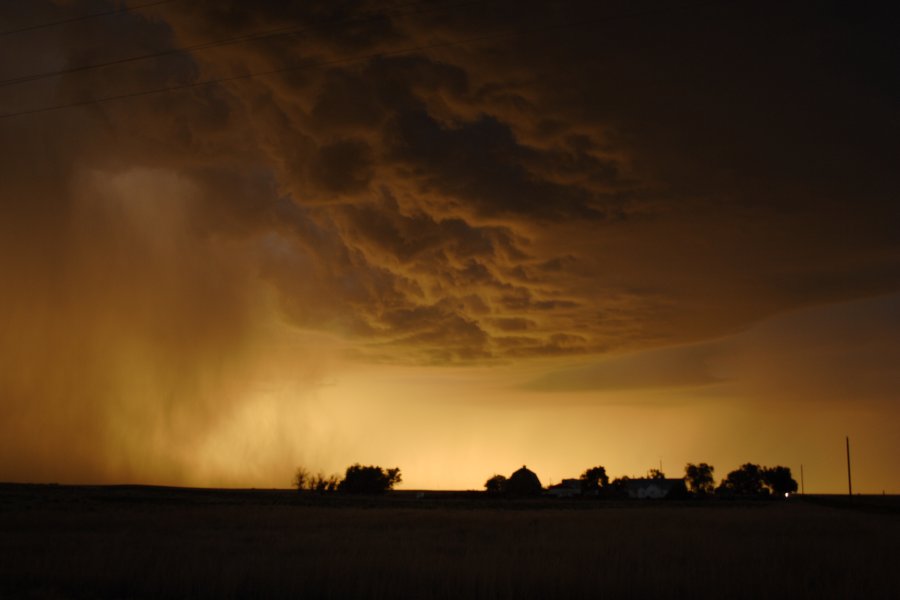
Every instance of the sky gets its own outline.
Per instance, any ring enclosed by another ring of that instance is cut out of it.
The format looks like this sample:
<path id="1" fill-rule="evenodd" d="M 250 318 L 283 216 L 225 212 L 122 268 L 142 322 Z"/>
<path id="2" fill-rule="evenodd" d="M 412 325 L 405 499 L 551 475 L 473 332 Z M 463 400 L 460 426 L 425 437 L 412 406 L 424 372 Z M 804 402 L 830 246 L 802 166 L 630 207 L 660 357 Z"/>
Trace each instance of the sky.
<path id="1" fill-rule="evenodd" d="M 710 462 L 718 480 L 745 462 L 789 466 L 808 492 L 846 492 L 845 435 L 852 441 L 854 492 L 900 493 L 900 205 L 896 142 L 900 134 L 900 49 L 891 8 L 809 0 L 768 1 L 400 0 L 221 1 L 1 0 L 0 16 L 0 481 L 288 487 L 295 467 L 336 474 L 352 463 L 399 466 L 408 489 L 480 489 L 487 478 L 528 464 L 546 485 L 602 464 L 611 476 L 641 476 L 653 467 L 680 478 L 687 462 Z"/>

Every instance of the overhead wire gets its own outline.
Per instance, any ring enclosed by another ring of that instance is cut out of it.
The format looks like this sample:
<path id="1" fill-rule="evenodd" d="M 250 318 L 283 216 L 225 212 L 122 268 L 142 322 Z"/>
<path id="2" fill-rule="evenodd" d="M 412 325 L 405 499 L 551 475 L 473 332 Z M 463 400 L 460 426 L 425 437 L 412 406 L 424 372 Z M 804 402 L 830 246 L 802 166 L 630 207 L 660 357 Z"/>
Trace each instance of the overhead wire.
<path id="1" fill-rule="evenodd" d="M 128 6 L 107 11 L 87 14 L 69 18 L 11 29 L 0 31 L 0 36 L 3 36 L 27 32 L 48 28 L 56 26 L 110 16 L 124 14 L 137 11 L 148 8 L 179 1 L 181 0 L 157 0 L 155 1 L 133 6 Z"/>
<path id="2" fill-rule="evenodd" d="M 429 0 L 395 5 L 389 8 L 394 9 L 426 5 L 426 7 L 411 11 L 385 13 L 349 19 L 336 19 L 313 25 L 298 27 L 294 25 L 266 30 L 173 48 L 96 63 L 9 78 L 0 80 L 0 88 L 109 67 L 157 58 L 180 55 L 186 52 L 197 52 L 209 49 L 302 34 L 341 25 L 363 24 L 401 17 L 417 15 L 435 11 L 489 3 L 497 0 L 469 0 L 437 4 Z"/>
<path id="3" fill-rule="evenodd" d="M 590 26 L 619 20 L 661 15 L 672 11 L 657 10 L 602 17 L 512 31 L 508 31 L 414 46 L 388 51 L 373 52 L 361 55 L 322 61 L 312 64 L 290 65 L 278 68 L 161 87 L 54 105 L 0 114 L 0 120 L 106 103 L 121 100 L 213 86 L 277 74 L 361 63 L 376 59 L 400 56 L 438 49 L 520 37 L 549 31 Z M 715 0 L 692 4 L 689 8 L 700 8 L 716 4 L 720 5 L 730 3 Z"/>

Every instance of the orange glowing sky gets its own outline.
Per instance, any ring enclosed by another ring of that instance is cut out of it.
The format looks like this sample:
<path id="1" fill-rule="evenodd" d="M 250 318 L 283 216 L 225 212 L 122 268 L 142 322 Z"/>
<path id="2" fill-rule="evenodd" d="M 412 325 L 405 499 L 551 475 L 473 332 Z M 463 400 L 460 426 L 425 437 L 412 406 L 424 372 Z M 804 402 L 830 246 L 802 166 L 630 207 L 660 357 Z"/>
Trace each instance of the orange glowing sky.
<path id="1" fill-rule="evenodd" d="M 807 492 L 844 491 L 844 435 L 854 444 L 854 490 L 900 493 L 900 232 L 895 142 L 900 137 L 897 41 L 884 15 L 809 1 L 695 3 L 558 1 L 298 2 L 176 1 L 105 15 L 124 4 L 107 0 L 37 1 L 0 5 L 0 481 L 285 487 L 296 465 L 334 473 L 355 462 L 400 466 L 406 488 L 478 489 L 489 476 L 528 465 L 548 484 L 602 463 L 612 476 L 639 475 L 660 465 L 673 477 L 689 462 L 711 462 L 718 478 L 745 462 L 803 468 Z"/>

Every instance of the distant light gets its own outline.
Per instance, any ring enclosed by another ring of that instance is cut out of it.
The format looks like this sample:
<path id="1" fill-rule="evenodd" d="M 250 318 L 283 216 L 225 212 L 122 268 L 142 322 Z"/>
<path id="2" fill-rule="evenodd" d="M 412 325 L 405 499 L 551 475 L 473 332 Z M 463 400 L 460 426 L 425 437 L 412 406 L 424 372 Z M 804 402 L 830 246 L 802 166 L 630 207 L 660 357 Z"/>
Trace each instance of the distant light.
<path id="1" fill-rule="evenodd" d="M 789 492 L 785 492 L 784 496 L 785 498 L 789 498 Z"/>

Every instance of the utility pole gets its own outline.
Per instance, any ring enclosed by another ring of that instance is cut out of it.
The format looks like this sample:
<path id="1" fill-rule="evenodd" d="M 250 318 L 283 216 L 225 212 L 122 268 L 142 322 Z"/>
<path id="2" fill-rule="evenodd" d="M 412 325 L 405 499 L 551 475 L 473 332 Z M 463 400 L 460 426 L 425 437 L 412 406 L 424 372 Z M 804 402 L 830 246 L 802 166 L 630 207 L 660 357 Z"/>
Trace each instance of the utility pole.
<path id="1" fill-rule="evenodd" d="M 846 449 L 847 463 L 848 485 L 848 495 L 852 503 L 852 489 L 851 468 L 850 451 L 849 436 L 846 436 Z"/>
<path id="2" fill-rule="evenodd" d="M 801 495 L 805 495 L 804 473 L 804 471 L 803 464 L 800 465 L 801 483 Z"/>

